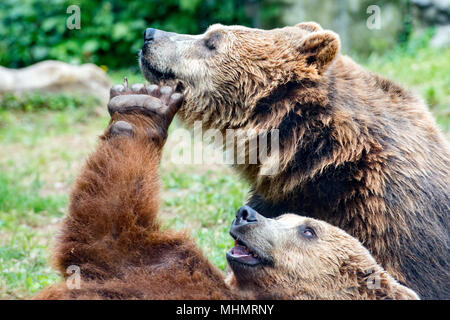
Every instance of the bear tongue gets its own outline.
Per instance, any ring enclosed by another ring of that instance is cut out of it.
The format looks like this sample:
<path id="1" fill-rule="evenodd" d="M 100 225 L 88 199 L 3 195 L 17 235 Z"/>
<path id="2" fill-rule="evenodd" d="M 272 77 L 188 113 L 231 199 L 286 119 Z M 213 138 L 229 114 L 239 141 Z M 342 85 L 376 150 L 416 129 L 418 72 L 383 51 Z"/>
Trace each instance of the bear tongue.
<path id="1" fill-rule="evenodd" d="M 236 244 L 233 248 L 231 248 L 230 252 L 233 256 L 240 257 L 247 256 L 251 256 L 251 255 L 243 246 L 239 245 Z"/>
<path id="2" fill-rule="evenodd" d="M 260 263 L 260 262 L 259 258 L 253 256 L 253 253 L 247 248 L 237 243 L 237 241 L 236 240 L 235 246 L 229 250 L 229 254 L 237 261 L 248 264 L 249 265 L 256 265 Z"/>

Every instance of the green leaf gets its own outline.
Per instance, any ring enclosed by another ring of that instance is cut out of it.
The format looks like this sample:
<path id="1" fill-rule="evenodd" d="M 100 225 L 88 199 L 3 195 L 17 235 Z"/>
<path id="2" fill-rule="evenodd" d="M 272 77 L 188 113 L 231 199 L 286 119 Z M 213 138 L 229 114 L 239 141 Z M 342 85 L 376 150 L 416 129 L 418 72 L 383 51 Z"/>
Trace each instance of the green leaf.
<path id="1" fill-rule="evenodd" d="M 98 41 L 92 39 L 87 41 L 83 44 L 82 51 L 83 53 L 94 52 L 98 49 L 99 45 Z"/>
<path id="2" fill-rule="evenodd" d="M 198 7 L 201 2 L 201 0 L 180 0 L 180 7 L 183 11 L 184 10 L 191 12 L 194 12 Z"/>
<path id="3" fill-rule="evenodd" d="M 114 26 L 112 34 L 112 39 L 116 41 L 126 37 L 130 32 L 131 31 L 128 25 L 124 23 L 118 23 Z"/>

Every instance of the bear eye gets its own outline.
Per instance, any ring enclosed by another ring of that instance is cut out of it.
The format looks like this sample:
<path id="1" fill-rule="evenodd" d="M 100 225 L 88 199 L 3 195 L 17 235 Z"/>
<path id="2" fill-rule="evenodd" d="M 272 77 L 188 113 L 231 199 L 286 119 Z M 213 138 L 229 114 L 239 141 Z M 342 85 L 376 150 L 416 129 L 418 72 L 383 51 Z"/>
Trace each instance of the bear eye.
<path id="1" fill-rule="evenodd" d="M 209 50 L 213 50 L 217 49 L 217 47 L 216 45 L 218 40 L 220 36 L 219 33 L 214 33 L 207 39 L 206 39 L 204 43 L 207 49 L 208 48 Z"/>
<path id="2" fill-rule="evenodd" d="M 312 227 L 302 226 L 299 229 L 300 234 L 305 238 L 310 239 L 315 238 L 316 236 L 316 234 L 313 228 Z"/>
<path id="3" fill-rule="evenodd" d="M 205 41 L 205 45 L 207 49 L 208 48 L 210 50 L 215 50 L 216 48 L 215 44 L 214 43 L 211 39 L 209 39 Z"/>

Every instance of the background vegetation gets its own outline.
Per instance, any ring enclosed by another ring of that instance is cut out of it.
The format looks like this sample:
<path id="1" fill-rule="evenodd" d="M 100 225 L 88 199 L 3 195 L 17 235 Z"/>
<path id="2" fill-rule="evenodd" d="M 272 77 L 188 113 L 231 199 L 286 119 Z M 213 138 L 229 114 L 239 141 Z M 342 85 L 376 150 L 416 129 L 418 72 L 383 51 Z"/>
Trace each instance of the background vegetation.
<path id="1" fill-rule="evenodd" d="M 291 0 L 157 0 L 148 1 L 136 0 L 1 0 L 0 5 L 0 65 L 12 67 L 22 67 L 43 60 L 54 59 L 72 63 L 83 63 L 90 62 L 110 68 L 136 67 L 136 55 L 142 44 L 142 37 L 144 29 L 149 26 L 174 32 L 195 34 L 203 32 L 211 23 L 234 24 L 269 28 L 283 25 L 283 20 L 290 15 L 289 23 L 294 24 L 300 21 L 312 20 L 320 22 L 324 27 L 335 29 L 345 41 L 344 48 L 349 50 L 354 49 L 365 56 L 374 51 L 381 52 L 386 51 L 396 42 L 406 42 L 412 31 L 411 12 L 408 0 L 377 0 L 376 4 L 387 9 L 390 14 L 385 14 L 383 29 L 371 31 L 369 38 L 366 29 L 367 7 L 372 4 L 372 0 L 307 1 Z M 81 30 L 69 30 L 66 26 L 66 20 L 71 15 L 65 12 L 70 5 L 78 5 L 81 10 Z"/>
<path id="2" fill-rule="evenodd" d="M 61 94 L 53 95 L 33 93 L 25 95 L 0 94 L 0 298 L 22 298 L 29 297 L 47 285 L 55 282 L 60 278 L 49 265 L 50 245 L 66 209 L 71 185 L 87 155 L 94 149 L 97 137 L 109 121 L 105 108 L 92 98 Z M 175 0 L 131 1 L 1 0 L 0 5 L 0 66 L 21 67 L 46 59 L 55 59 L 73 63 L 91 62 L 105 66 L 113 83 L 120 83 L 126 74 L 131 83 L 144 81 L 136 68 L 136 53 L 142 44 L 142 33 L 147 26 L 187 33 L 201 33 L 210 23 L 239 24 L 267 27 L 281 25 L 284 2 L 248 0 Z M 236 209 L 245 202 L 249 187 L 226 167 L 177 166 L 162 160 L 163 202 L 161 217 L 165 227 L 180 229 L 188 228 L 207 256 L 222 270 L 226 269 L 224 254 L 233 242 L 227 233 Z M 450 132 L 450 49 L 437 49 L 429 47 L 429 41 L 434 32 L 433 27 L 420 34 L 411 29 L 407 15 L 401 23 L 406 27 L 397 32 L 395 46 L 378 45 L 374 54 L 352 49 L 352 56 L 372 71 L 388 76 L 423 96 L 446 134 Z M 82 29 L 76 32 L 67 30 L 65 23 L 67 16 L 65 9 L 70 4 L 79 4 L 82 9 Z M 391 2 L 400 8 L 407 2 L 398 0 Z M 181 124 L 174 122 L 172 129 Z"/>
<path id="3" fill-rule="evenodd" d="M 213 20 L 225 24 L 239 24 L 250 25 L 251 19 L 245 12 L 247 1 L 237 0 L 204 1 L 198 0 L 155 0 L 151 1 L 133 0 L 101 0 L 97 1 L 87 0 L 1 0 L 0 5 L 0 51 L 5 54 L 0 55 L 0 65 L 12 67 L 22 67 L 42 60 L 53 59 L 74 63 L 90 62 L 114 68 L 136 66 L 136 54 L 142 45 L 143 30 L 150 25 L 155 28 L 177 32 L 194 34 L 203 32 Z M 78 5 L 81 10 L 81 32 L 66 28 L 67 13 L 66 8 L 71 5 Z M 269 3 L 264 6 L 263 15 L 265 20 L 274 20 L 279 12 L 278 5 Z"/>

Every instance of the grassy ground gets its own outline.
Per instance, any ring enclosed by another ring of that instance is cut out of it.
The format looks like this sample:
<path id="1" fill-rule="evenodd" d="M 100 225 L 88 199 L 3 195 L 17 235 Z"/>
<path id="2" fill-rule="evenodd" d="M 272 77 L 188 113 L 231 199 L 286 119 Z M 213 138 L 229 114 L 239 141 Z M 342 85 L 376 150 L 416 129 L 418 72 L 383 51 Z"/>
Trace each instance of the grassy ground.
<path id="1" fill-rule="evenodd" d="M 13 299 L 29 297 L 47 285 L 58 280 L 58 276 L 48 265 L 51 241 L 66 210 L 70 187 L 84 159 L 95 147 L 96 139 L 107 123 L 108 117 L 104 107 L 74 107 L 58 111 L 39 110 L 31 112 L 5 110 L 0 107 L 0 269 L 0 298 Z M 228 229 L 237 208 L 245 201 L 249 187 L 227 168 L 220 166 L 211 167 L 174 165 L 163 159 L 161 168 L 164 200 L 161 215 L 165 227 L 181 229 L 187 227 L 207 256 L 222 270 L 226 270 L 225 252 L 232 244 Z M 442 129 L 448 133 L 450 129 L 450 78 L 447 73 L 450 68 L 450 50 L 421 49 L 412 55 L 396 52 L 380 58 L 373 58 L 365 63 L 368 68 L 403 83 L 422 95 L 430 105 Z M 143 81 L 141 76 L 125 71 L 110 72 L 113 83 L 120 83 L 125 74 L 131 83 Z M 167 155 L 170 145 L 165 148 Z"/>
<path id="2" fill-rule="evenodd" d="M 374 57 L 365 64 L 368 69 L 376 73 L 381 74 L 401 84 L 405 85 L 414 92 L 418 93 L 426 102 L 435 116 L 440 127 L 449 137 L 450 125 L 450 49 L 431 49 L 427 48 L 418 50 L 410 54 L 406 53 L 402 50 L 396 50 L 382 57 Z"/>

